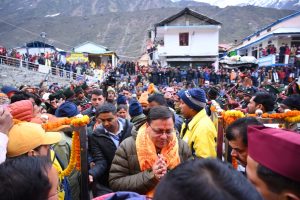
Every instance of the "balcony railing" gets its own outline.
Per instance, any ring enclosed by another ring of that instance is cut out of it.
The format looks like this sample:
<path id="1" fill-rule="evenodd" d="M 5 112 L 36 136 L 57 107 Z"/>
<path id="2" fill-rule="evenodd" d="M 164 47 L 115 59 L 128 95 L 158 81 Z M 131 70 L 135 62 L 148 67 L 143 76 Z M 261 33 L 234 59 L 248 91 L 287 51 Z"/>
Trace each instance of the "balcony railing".
<path id="1" fill-rule="evenodd" d="M 74 80 L 83 80 L 85 76 L 85 74 L 79 74 L 72 71 L 69 71 L 59 67 L 58 65 L 49 67 L 51 66 L 42 65 L 35 63 L 34 63 L 20 59 L 12 58 L 13 57 L 4 56 L 0 55 L 0 64 L 8 65 L 8 66 L 20 68 L 20 69 L 25 70 L 38 72 L 46 74 L 50 74 L 53 76 L 55 76 L 67 79 Z"/>

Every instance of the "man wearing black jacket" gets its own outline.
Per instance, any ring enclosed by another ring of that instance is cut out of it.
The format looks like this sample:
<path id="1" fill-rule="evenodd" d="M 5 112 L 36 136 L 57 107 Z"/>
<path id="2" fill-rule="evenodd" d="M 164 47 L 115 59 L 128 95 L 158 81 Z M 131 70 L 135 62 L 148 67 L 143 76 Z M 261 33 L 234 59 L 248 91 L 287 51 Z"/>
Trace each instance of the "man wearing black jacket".
<path id="1" fill-rule="evenodd" d="M 92 189 L 94 197 L 96 197 L 113 191 L 109 188 L 108 179 L 110 167 L 116 151 L 121 142 L 128 137 L 131 136 L 131 132 L 133 125 L 128 120 L 122 119 L 117 117 L 116 113 L 116 107 L 112 104 L 106 103 L 99 107 L 96 113 L 96 118 L 101 124 L 97 127 L 93 133 L 89 138 L 89 148 L 93 161 L 96 164 L 89 171 L 89 181 L 93 184 Z"/>

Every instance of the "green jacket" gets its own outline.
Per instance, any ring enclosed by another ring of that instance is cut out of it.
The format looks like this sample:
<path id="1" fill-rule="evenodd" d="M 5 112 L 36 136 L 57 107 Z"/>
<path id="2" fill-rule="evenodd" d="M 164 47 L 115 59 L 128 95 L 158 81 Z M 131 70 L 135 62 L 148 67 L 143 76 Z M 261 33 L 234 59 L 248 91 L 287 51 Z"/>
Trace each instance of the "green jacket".
<path id="1" fill-rule="evenodd" d="M 141 114 L 132 118 L 131 119 L 130 121 L 133 123 L 137 131 L 145 122 L 146 124 L 147 117 L 143 114 Z"/>

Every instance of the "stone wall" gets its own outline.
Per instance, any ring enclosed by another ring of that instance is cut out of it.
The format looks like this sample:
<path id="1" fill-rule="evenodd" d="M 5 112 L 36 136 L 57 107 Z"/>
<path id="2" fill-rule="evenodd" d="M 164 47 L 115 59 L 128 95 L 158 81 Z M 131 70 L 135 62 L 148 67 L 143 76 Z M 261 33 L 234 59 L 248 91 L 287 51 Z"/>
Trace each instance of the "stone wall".
<path id="1" fill-rule="evenodd" d="M 25 84 L 28 85 L 36 86 L 40 84 L 42 80 L 44 80 L 47 75 L 47 74 L 29 70 L 25 68 L 16 67 L 7 65 L 0 64 L 0 86 L 7 85 L 12 85 L 18 87 Z M 57 83 L 62 86 L 67 85 L 72 81 L 68 80 L 70 79 L 62 78 L 58 76 L 49 75 L 48 80 L 48 85 L 50 85 L 53 83 Z"/>

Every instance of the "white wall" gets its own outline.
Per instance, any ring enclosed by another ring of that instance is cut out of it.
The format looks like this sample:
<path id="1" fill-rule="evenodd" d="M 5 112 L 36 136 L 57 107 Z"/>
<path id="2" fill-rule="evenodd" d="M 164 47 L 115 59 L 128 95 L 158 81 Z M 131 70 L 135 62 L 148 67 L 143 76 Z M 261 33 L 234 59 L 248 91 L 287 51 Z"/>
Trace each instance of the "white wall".
<path id="1" fill-rule="evenodd" d="M 50 48 L 45 47 L 47 48 L 43 49 L 45 48 L 28 48 L 28 53 L 32 55 L 36 54 L 40 54 L 45 52 L 49 52 L 54 53 L 55 51 L 54 49 Z M 19 48 L 15 50 L 21 54 L 23 54 L 27 53 L 27 49 L 25 48 Z"/>
<path id="2" fill-rule="evenodd" d="M 187 29 L 183 28 L 184 29 L 179 29 L 166 30 L 164 36 L 164 46 L 158 48 L 159 55 L 168 56 L 214 56 L 218 55 L 219 32 L 218 28 L 210 29 L 197 29 L 192 30 L 191 28 Z M 183 33 L 185 32 L 189 32 L 189 46 L 179 46 L 179 33 Z"/>

